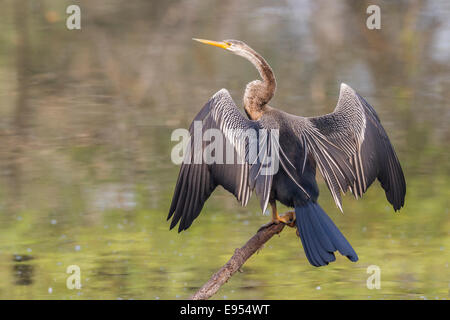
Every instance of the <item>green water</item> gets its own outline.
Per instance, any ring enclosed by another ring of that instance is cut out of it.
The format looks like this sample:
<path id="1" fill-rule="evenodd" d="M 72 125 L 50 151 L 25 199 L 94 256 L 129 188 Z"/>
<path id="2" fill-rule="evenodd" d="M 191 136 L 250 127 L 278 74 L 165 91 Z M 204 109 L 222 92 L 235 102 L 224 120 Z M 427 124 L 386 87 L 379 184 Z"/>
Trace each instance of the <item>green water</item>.
<path id="1" fill-rule="evenodd" d="M 240 1 L 76 1 L 82 9 L 82 30 L 68 31 L 65 26 L 66 8 L 72 1 L 42 0 L 6 0 L 0 2 L 0 299 L 178 299 L 187 298 L 227 261 L 237 247 L 242 246 L 269 217 L 261 215 L 256 197 L 243 209 L 230 194 L 217 189 L 189 230 L 180 234 L 168 230 L 167 213 L 179 168 L 170 161 L 172 130 L 186 127 L 209 97 L 222 87 L 228 87 L 236 102 L 240 102 L 246 83 L 258 77 L 250 63 L 217 48 L 204 46 L 189 40 L 194 37 L 218 40 L 230 38 L 244 40 L 268 60 L 277 76 L 278 90 L 271 104 L 290 113 L 309 116 L 331 112 L 336 103 L 341 81 L 353 87 L 375 107 L 401 159 L 407 182 L 406 206 L 395 215 L 377 182 L 360 201 L 348 195 L 343 200 L 345 215 L 340 214 L 320 177 L 320 202 L 356 250 L 360 261 L 352 263 L 338 254 L 336 263 L 316 269 L 309 264 L 293 228 L 276 236 L 215 294 L 215 299 L 448 299 L 450 282 L 449 148 L 450 92 L 450 5 L 445 1 L 369 1 L 382 7 L 381 30 L 370 31 L 365 27 L 366 1 L 251 1 L 251 6 Z M 82 289 L 67 289 L 67 267 L 71 265 L 80 266 Z M 366 283 L 369 265 L 378 265 L 381 271 L 381 289 L 368 290 Z"/>

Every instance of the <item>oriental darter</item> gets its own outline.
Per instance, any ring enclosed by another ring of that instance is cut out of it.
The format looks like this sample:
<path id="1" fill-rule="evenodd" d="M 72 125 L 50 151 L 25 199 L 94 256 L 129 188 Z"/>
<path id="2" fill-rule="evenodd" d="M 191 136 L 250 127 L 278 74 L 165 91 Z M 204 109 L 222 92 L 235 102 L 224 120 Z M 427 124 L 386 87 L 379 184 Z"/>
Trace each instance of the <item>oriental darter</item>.
<path id="1" fill-rule="evenodd" d="M 191 144 L 180 170 L 169 212 L 168 219 L 172 218 L 170 229 L 179 224 L 179 232 L 190 227 L 201 211 L 205 202 L 219 184 L 232 193 L 243 206 L 247 205 L 252 191 L 256 193 L 264 213 L 270 203 L 273 221 L 266 225 L 284 223 L 296 228 L 308 260 L 314 266 L 323 266 L 335 260 L 334 252 L 338 251 L 353 262 L 358 260 L 357 254 L 343 235 L 317 202 L 319 191 L 315 176 L 317 167 L 325 181 L 338 208 L 342 211 L 341 194 L 349 191 L 359 199 L 377 177 L 387 197 L 396 212 L 404 205 L 406 183 L 399 160 L 374 108 L 348 85 L 342 83 L 337 105 L 332 113 L 316 117 L 305 117 L 289 114 L 268 105 L 275 92 L 276 82 L 273 71 L 263 57 L 243 42 L 236 40 L 216 41 L 193 39 L 200 42 L 221 48 L 247 59 L 256 67 L 262 79 L 251 81 L 246 87 L 242 103 L 247 117 L 241 113 L 227 90 L 222 89 L 212 96 L 194 119 L 202 124 L 202 130 L 215 129 L 223 133 L 224 139 L 234 147 L 234 155 L 239 161 L 232 163 L 212 163 L 191 161 L 209 145 L 202 141 L 198 150 Z M 272 174 L 263 173 L 264 162 L 258 155 L 273 153 L 277 149 L 278 157 L 279 169 Z M 281 216 L 277 212 L 276 201 L 295 209 Z M 252 129 L 257 133 L 256 140 L 242 136 L 242 131 Z M 278 137 L 275 144 L 267 143 L 270 131 L 276 130 Z M 250 158 L 248 150 L 256 146 L 258 157 Z M 193 124 L 190 128 L 191 141 L 197 139 Z"/>

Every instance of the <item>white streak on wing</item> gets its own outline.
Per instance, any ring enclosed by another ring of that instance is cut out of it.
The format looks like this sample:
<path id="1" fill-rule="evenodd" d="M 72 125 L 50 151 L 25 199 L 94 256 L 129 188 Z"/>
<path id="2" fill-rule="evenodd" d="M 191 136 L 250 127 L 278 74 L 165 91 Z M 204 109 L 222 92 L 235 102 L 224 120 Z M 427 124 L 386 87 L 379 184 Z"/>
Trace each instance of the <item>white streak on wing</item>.
<path id="1" fill-rule="evenodd" d="M 306 139 L 303 134 L 302 136 L 304 149 L 304 159 L 302 169 L 302 173 L 303 175 L 306 163 L 308 151 L 308 147 L 307 144 Z"/>
<path id="2" fill-rule="evenodd" d="M 295 166 L 294 166 L 286 155 L 284 151 L 278 141 L 277 142 L 278 148 L 281 152 L 281 153 L 292 167 L 293 167 L 294 171 L 296 169 Z"/>
<path id="3" fill-rule="evenodd" d="M 329 154 L 326 148 L 322 148 L 318 146 L 317 145 L 316 153 L 320 152 L 324 157 L 329 159 L 330 162 L 327 161 L 329 167 L 335 178 L 340 190 L 344 191 L 344 189 L 340 183 L 335 171 L 336 168 L 345 180 L 346 176 L 344 175 L 339 167 L 332 157 Z M 307 138 L 311 145 L 315 145 L 316 140 L 311 140 Z M 318 160 L 319 158 L 322 165 L 323 165 L 319 155 Z"/>
<path id="4" fill-rule="evenodd" d="M 308 192 L 299 184 L 291 174 L 284 163 L 281 157 L 280 158 L 280 163 L 285 171 L 288 175 L 291 180 L 308 196 L 309 199 L 310 197 L 310 196 Z"/>

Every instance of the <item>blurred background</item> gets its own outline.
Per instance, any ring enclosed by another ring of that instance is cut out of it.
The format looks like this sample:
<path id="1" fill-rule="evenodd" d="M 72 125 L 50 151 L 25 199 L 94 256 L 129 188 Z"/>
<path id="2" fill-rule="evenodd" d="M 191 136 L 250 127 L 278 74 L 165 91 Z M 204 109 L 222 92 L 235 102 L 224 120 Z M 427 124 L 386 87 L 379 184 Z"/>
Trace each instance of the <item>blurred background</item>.
<path id="1" fill-rule="evenodd" d="M 343 200 L 345 215 L 340 214 L 320 176 L 321 204 L 357 251 L 360 259 L 356 264 L 337 254 L 337 261 L 326 267 L 314 268 L 308 263 L 294 229 L 286 229 L 272 239 L 213 298 L 218 299 L 449 299 L 450 280 L 449 150 L 450 90 L 450 3 L 444 0 L 382 1 L 281 1 L 119 0 L 99 1 L 33 0 L 0 0 L 0 299 L 186 299 L 228 260 L 236 248 L 243 245 L 269 217 L 262 215 L 255 196 L 247 208 L 241 208 L 233 196 L 218 189 L 206 204 L 201 215 L 187 232 L 169 231 L 166 218 L 179 168 L 170 161 L 172 130 L 187 127 L 206 100 L 224 86 L 240 105 L 246 83 L 258 77 L 252 64 L 225 51 L 192 42 L 191 37 L 219 40 L 232 38 L 244 41 L 268 59 L 278 80 L 278 89 L 271 105 L 291 113 L 310 117 L 333 111 L 342 81 L 352 86 L 375 107 L 403 165 L 407 182 L 406 206 L 398 213 L 394 213 L 377 181 L 358 202 L 348 194 Z M 366 29 L 366 8 L 372 3 L 381 7 L 381 30 Z M 66 8 L 73 3 L 81 7 L 81 30 L 66 29 Z M 368 290 L 366 267 L 377 264 L 381 270 L 381 290 Z M 80 266 L 82 288 L 71 290 L 66 287 L 68 265 Z"/>

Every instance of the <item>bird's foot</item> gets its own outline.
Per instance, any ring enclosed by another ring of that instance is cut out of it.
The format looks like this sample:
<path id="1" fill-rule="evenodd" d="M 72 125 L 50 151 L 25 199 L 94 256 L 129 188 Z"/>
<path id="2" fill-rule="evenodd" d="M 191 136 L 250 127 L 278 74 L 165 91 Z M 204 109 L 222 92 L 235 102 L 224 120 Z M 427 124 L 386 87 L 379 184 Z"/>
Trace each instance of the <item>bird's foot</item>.
<path id="1" fill-rule="evenodd" d="M 290 211 L 280 216 L 279 217 L 279 221 L 285 224 L 290 227 L 295 227 L 295 220 L 296 220 L 295 216 L 295 212 L 294 211 Z"/>
<path id="2" fill-rule="evenodd" d="M 295 227 L 295 212 L 291 211 L 288 212 L 280 216 L 278 216 L 274 219 L 273 219 L 269 222 L 261 226 L 258 230 L 258 232 L 271 226 L 275 224 L 283 223 L 286 225 L 290 227 Z"/>

